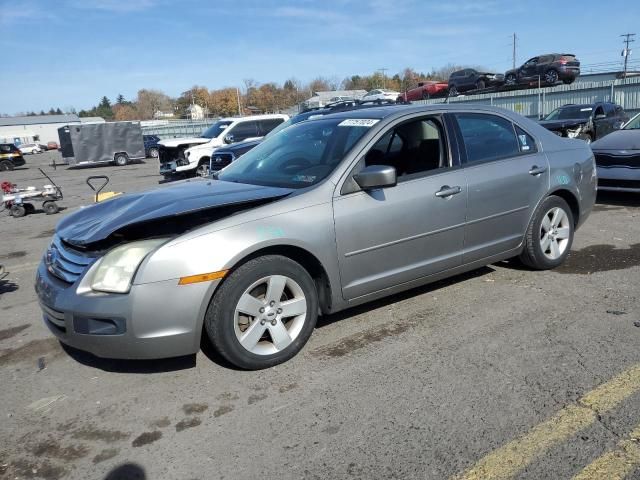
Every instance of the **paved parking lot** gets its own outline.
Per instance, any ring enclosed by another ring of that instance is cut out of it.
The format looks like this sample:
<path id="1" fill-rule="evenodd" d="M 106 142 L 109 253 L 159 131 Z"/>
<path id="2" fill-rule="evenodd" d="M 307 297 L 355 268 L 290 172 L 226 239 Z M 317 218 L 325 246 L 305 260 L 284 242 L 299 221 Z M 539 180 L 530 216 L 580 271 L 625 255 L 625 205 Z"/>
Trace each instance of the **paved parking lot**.
<path id="1" fill-rule="evenodd" d="M 84 178 L 103 173 L 112 177 L 108 190 L 135 192 L 158 184 L 157 164 L 152 159 L 143 164 L 72 171 L 43 167 L 63 189 L 65 210 L 52 217 L 38 213 L 16 220 L 0 212 L 0 260 L 9 272 L 0 282 L 0 479 L 169 479 L 322 478 L 399 479 L 486 478 L 561 479 L 640 478 L 640 195 L 601 195 L 593 215 L 577 234 L 569 261 L 556 271 L 534 272 L 505 262 L 322 319 L 306 348 L 290 362 L 265 371 L 241 372 L 220 364 L 204 342 L 202 351 L 193 357 L 149 362 L 110 361 L 62 348 L 42 324 L 33 288 L 34 270 L 58 220 L 93 200 Z M 23 186 L 45 184 L 36 167 L 47 165 L 58 152 L 27 157 L 28 166 L 0 177 Z"/>

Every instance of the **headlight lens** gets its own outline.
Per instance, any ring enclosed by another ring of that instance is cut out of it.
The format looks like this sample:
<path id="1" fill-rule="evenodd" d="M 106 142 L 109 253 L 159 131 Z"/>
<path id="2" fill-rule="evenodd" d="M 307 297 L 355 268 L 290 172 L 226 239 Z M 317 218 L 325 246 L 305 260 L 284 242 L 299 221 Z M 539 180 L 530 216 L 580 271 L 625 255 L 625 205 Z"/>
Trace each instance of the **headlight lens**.
<path id="1" fill-rule="evenodd" d="M 153 239 L 148 240 L 132 242 L 115 248 L 102 258 L 94 274 L 91 285 L 91 290 L 114 293 L 126 293 L 129 291 L 133 277 L 138 267 L 145 257 L 152 251 L 168 239 Z"/>

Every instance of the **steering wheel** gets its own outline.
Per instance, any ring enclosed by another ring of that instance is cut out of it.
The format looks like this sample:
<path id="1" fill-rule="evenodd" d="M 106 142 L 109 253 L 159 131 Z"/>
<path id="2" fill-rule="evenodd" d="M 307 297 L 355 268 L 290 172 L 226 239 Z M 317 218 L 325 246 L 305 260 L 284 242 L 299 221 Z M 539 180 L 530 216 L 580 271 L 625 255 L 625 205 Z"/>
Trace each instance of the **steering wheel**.
<path id="1" fill-rule="evenodd" d="M 302 158 L 294 158 L 284 162 L 281 166 L 282 170 L 286 171 L 296 171 L 312 166 L 312 162 L 306 159 Z"/>

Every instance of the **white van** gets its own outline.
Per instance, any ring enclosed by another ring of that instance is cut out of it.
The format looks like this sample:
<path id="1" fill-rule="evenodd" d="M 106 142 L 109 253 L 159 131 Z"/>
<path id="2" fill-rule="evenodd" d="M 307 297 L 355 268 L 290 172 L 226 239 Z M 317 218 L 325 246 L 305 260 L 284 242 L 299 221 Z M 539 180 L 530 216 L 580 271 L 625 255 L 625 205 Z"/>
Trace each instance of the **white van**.
<path id="1" fill-rule="evenodd" d="M 204 131 L 200 137 L 171 139 L 162 140 L 159 144 L 160 174 L 169 177 L 179 174 L 188 176 L 205 174 L 208 170 L 210 159 L 213 152 L 217 147 L 242 141 L 259 139 L 290 118 L 286 115 L 280 114 L 268 114 L 243 117 L 220 119 Z"/>

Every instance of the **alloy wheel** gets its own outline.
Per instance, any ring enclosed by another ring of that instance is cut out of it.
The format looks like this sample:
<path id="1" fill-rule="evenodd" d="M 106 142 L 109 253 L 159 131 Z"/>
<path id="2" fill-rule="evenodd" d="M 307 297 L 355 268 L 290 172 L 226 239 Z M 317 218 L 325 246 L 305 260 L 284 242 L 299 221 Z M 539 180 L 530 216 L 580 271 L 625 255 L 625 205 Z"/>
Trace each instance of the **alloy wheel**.
<path id="1" fill-rule="evenodd" d="M 270 355 L 286 349 L 299 335 L 305 323 L 307 312 L 307 300 L 302 289 L 298 283 L 289 277 L 281 275 L 272 275 L 260 279 L 249 286 L 240 297 L 235 309 L 234 320 L 234 329 L 237 340 L 249 352 L 256 355 Z"/>
<path id="2" fill-rule="evenodd" d="M 551 84 L 555 84 L 558 80 L 558 73 L 554 70 L 550 70 L 545 73 L 545 79 L 547 83 Z"/>
<path id="3" fill-rule="evenodd" d="M 543 253 L 549 260 L 555 260 L 562 256 L 568 246 L 571 233 L 569 221 L 569 217 L 563 209 L 559 207 L 554 207 L 545 214 L 541 223 L 540 232 L 540 245 Z"/>

